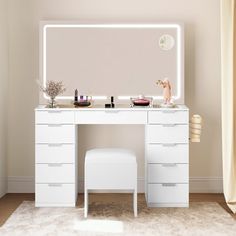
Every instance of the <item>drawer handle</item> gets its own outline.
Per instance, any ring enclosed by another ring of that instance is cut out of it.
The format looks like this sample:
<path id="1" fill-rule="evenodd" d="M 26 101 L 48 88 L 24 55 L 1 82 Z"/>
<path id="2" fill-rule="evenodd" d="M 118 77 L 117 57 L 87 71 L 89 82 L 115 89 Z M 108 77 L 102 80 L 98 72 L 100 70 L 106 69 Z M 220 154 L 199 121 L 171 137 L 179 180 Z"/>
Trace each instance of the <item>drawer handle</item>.
<path id="1" fill-rule="evenodd" d="M 174 147 L 178 144 L 174 143 L 169 143 L 171 144 L 162 144 L 163 147 Z"/>
<path id="2" fill-rule="evenodd" d="M 177 185 L 173 183 L 163 183 L 162 186 L 165 187 L 175 187 Z"/>
<path id="3" fill-rule="evenodd" d="M 47 112 L 49 113 L 61 113 L 61 110 L 51 110 L 49 111 Z"/>
<path id="4" fill-rule="evenodd" d="M 105 110 L 105 113 L 119 113 L 121 111 L 117 110 L 113 110 L 113 108 L 108 108 L 108 110 Z"/>
<path id="5" fill-rule="evenodd" d="M 59 163 L 51 163 L 47 165 L 49 166 L 47 167 L 61 167 L 63 165 Z"/>
<path id="6" fill-rule="evenodd" d="M 176 110 L 164 110 L 161 112 L 166 113 L 174 113 L 178 111 Z"/>
<path id="7" fill-rule="evenodd" d="M 48 124 L 48 127 L 61 127 L 63 125 L 59 124 Z"/>
<path id="8" fill-rule="evenodd" d="M 175 124 L 164 124 L 161 126 L 166 127 L 175 127 L 177 125 Z"/>
<path id="9" fill-rule="evenodd" d="M 62 184 L 48 184 L 49 187 L 62 187 Z"/>
<path id="10" fill-rule="evenodd" d="M 60 143 L 56 143 L 52 144 L 48 144 L 49 147 L 60 147 L 64 144 Z"/>
<path id="11" fill-rule="evenodd" d="M 177 164 L 175 163 L 165 163 L 167 164 L 162 164 L 163 167 L 177 167 Z"/>

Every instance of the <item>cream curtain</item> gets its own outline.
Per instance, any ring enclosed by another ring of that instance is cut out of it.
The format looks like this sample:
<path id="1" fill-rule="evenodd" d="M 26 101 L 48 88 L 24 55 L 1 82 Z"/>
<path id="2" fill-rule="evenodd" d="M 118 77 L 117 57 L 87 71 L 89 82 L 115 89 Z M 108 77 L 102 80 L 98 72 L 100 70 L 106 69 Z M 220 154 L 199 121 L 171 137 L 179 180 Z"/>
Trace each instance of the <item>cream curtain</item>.
<path id="1" fill-rule="evenodd" d="M 236 19 L 234 15 L 235 13 L 235 0 L 221 0 L 221 82 L 222 110 L 222 147 L 223 169 L 223 181 L 224 193 L 226 201 L 230 209 L 236 214 L 236 72 L 236 64 L 234 59 L 236 59 L 235 42 L 236 44 L 235 33 L 235 28 L 236 28 L 234 23 Z"/>

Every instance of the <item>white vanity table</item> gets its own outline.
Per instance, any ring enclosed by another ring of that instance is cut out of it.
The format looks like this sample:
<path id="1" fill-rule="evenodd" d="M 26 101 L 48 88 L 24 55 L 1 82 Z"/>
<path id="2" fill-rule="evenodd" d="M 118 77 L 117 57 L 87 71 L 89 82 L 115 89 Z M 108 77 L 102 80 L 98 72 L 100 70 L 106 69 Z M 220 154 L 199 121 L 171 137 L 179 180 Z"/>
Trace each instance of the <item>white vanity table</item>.
<path id="1" fill-rule="evenodd" d="M 188 207 L 189 201 L 189 114 L 187 106 L 179 105 L 175 108 L 170 109 L 158 108 L 116 108 L 112 109 L 98 108 L 63 108 L 49 109 L 41 107 L 35 109 L 35 191 L 36 197 L 35 204 L 37 207 L 50 206 L 75 206 L 76 202 L 78 189 L 77 176 L 77 142 L 78 144 L 76 126 L 84 124 L 141 124 L 145 125 L 145 195 L 148 206 L 153 207 Z"/>
<path id="2" fill-rule="evenodd" d="M 39 77 L 44 87 L 49 80 L 63 81 L 67 88 L 62 97 L 58 96 L 57 99 L 72 100 L 75 88 L 79 88 L 79 94 L 93 94 L 93 99 L 106 104 L 108 94 L 114 96 L 121 104 L 129 102 L 131 96 L 136 96 L 141 93 L 153 97 L 155 101 L 162 100 L 162 90 L 157 88 L 155 81 L 168 77 L 172 87 L 172 97 L 176 103 L 184 104 L 184 27 L 182 23 L 146 23 L 140 24 L 126 23 L 93 23 L 42 21 L 40 25 Z M 36 108 L 35 115 L 36 195 L 36 206 L 75 206 L 77 195 L 77 158 L 78 144 L 76 126 L 84 124 L 140 124 L 145 125 L 145 193 L 148 206 L 153 207 L 187 207 L 189 202 L 189 137 L 189 112 L 187 106 L 181 105 L 171 109 L 159 108 L 130 108 L 127 103 L 126 107 L 117 107 L 113 109 L 99 107 L 85 108 L 69 108 L 47 109 L 43 107 Z M 39 102 L 44 104 L 48 98 L 45 94 L 39 92 Z"/>

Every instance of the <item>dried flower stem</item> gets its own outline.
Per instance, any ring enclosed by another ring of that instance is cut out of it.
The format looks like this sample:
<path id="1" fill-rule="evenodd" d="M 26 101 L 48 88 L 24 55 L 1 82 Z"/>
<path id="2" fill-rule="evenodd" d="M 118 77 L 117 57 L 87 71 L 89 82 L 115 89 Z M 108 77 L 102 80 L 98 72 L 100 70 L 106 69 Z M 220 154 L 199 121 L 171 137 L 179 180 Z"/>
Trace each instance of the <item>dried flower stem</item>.
<path id="1" fill-rule="evenodd" d="M 57 82 L 51 80 L 47 81 L 46 86 L 47 87 L 40 86 L 40 90 L 47 94 L 51 99 L 54 99 L 59 95 L 66 91 L 66 89 L 63 84 L 62 81 Z"/>
<path id="2" fill-rule="evenodd" d="M 43 86 L 39 84 L 39 86 L 40 90 L 50 97 L 51 101 L 50 102 L 50 107 L 53 108 L 55 107 L 55 98 L 59 95 L 66 91 L 66 89 L 63 84 L 62 81 L 57 82 L 55 81 L 50 80 L 46 82 L 46 87 Z"/>

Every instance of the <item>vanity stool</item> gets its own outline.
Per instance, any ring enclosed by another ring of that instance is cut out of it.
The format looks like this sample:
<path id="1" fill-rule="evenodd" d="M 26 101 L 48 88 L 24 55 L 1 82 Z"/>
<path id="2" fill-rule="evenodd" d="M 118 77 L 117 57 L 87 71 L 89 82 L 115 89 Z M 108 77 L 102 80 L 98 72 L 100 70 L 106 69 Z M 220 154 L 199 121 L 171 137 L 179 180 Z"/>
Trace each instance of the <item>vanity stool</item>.
<path id="1" fill-rule="evenodd" d="M 85 169 L 84 167 L 85 174 L 84 197 L 84 216 L 86 219 L 88 212 L 88 194 L 89 190 L 129 190 L 133 191 L 133 204 L 134 216 L 137 217 L 137 165 L 135 153 L 131 151 L 126 149 L 103 148 L 105 149 L 93 149 L 86 152 L 85 161 Z"/>

